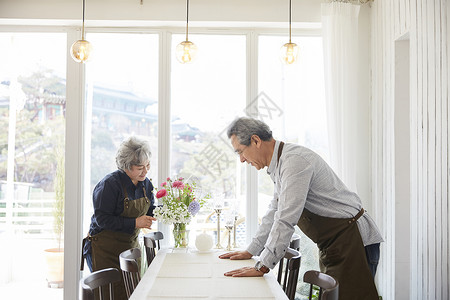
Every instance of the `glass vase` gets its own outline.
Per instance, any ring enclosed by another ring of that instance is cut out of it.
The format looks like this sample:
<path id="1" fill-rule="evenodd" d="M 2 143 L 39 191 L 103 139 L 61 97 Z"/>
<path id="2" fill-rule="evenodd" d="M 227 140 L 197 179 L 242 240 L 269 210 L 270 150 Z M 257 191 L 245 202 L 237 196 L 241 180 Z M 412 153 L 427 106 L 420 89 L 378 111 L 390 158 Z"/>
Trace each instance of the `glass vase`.
<path id="1" fill-rule="evenodd" d="M 188 246 L 189 242 L 189 230 L 185 229 L 187 224 L 183 223 L 174 223 L 173 233 L 175 245 L 174 247 L 177 248 L 185 248 Z"/>

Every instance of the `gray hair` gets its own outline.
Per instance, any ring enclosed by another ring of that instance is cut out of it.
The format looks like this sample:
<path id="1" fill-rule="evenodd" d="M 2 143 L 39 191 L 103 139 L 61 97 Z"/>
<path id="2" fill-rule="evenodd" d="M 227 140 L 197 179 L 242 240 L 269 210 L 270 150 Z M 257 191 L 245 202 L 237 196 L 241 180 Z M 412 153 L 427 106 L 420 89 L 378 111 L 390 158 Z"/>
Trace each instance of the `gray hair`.
<path id="1" fill-rule="evenodd" d="M 150 147 L 147 141 L 142 140 L 132 136 L 123 141 L 118 149 L 116 156 L 116 164 L 119 170 L 131 170 L 132 165 L 142 165 L 150 160 L 151 154 Z"/>
<path id="2" fill-rule="evenodd" d="M 249 146 L 251 142 L 251 137 L 256 134 L 260 139 L 264 141 L 268 141 L 272 140 L 272 132 L 267 124 L 262 121 L 255 119 L 247 117 L 241 117 L 236 119 L 230 124 L 228 128 L 227 133 L 228 138 L 231 138 L 232 134 L 236 136 L 239 143 L 245 146 Z"/>

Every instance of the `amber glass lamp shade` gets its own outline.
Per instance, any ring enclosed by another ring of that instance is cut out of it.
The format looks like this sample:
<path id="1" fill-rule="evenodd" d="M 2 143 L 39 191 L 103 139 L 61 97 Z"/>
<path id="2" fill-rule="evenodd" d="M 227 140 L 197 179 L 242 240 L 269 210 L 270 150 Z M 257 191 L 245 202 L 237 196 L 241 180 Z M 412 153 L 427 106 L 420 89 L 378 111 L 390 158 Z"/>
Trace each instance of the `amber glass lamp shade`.
<path id="1" fill-rule="evenodd" d="M 299 48 L 297 44 L 289 42 L 283 45 L 280 50 L 280 58 L 282 62 L 288 65 L 295 63 L 298 57 L 299 52 Z"/>
<path id="2" fill-rule="evenodd" d="M 193 43 L 189 41 L 184 41 L 177 45 L 176 50 L 176 57 L 179 62 L 183 64 L 190 63 L 194 60 L 197 54 L 198 50 L 197 46 Z"/>
<path id="3" fill-rule="evenodd" d="M 93 48 L 90 42 L 87 41 L 83 39 L 84 40 L 79 40 L 72 44 L 70 53 L 71 53 L 72 58 L 77 62 L 81 62 L 82 63 L 88 61 L 91 55 Z"/>

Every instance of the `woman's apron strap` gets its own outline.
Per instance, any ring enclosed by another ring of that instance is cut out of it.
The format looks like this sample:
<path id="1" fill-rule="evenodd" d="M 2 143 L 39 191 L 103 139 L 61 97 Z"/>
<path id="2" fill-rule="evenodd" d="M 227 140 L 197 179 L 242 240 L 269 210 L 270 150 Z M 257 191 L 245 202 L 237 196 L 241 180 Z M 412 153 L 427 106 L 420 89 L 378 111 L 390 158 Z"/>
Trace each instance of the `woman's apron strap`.
<path id="1" fill-rule="evenodd" d="M 81 254 L 80 271 L 83 271 L 84 269 L 84 262 L 85 260 L 84 249 L 86 241 L 88 238 L 89 237 L 85 237 L 82 241 Z"/>

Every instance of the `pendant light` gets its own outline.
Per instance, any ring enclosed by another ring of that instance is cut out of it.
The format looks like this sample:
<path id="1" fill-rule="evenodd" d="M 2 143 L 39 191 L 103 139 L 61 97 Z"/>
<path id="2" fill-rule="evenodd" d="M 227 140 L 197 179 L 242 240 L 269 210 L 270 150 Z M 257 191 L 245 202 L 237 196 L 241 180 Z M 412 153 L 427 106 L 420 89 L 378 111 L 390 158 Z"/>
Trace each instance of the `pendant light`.
<path id="1" fill-rule="evenodd" d="M 289 43 L 284 44 L 281 48 L 280 51 L 280 59 L 281 59 L 283 63 L 288 64 L 286 65 L 292 64 L 296 61 L 298 56 L 299 48 L 296 44 L 291 42 L 291 0 L 289 0 Z"/>
<path id="2" fill-rule="evenodd" d="M 71 53 L 72 58 L 77 62 L 83 63 L 88 60 L 92 51 L 92 47 L 91 43 L 85 40 L 85 30 L 84 26 L 85 14 L 85 0 L 83 0 L 83 4 L 82 35 L 82 39 L 77 41 L 72 44 L 70 53 Z"/>
<path id="3" fill-rule="evenodd" d="M 188 31 L 189 9 L 189 0 L 187 0 L 186 9 L 186 40 L 177 45 L 176 50 L 176 57 L 179 62 L 183 64 L 190 63 L 194 60 L 198 51 L 198 49 L 196 45 L 190 41 L 188 39 Z"/>

